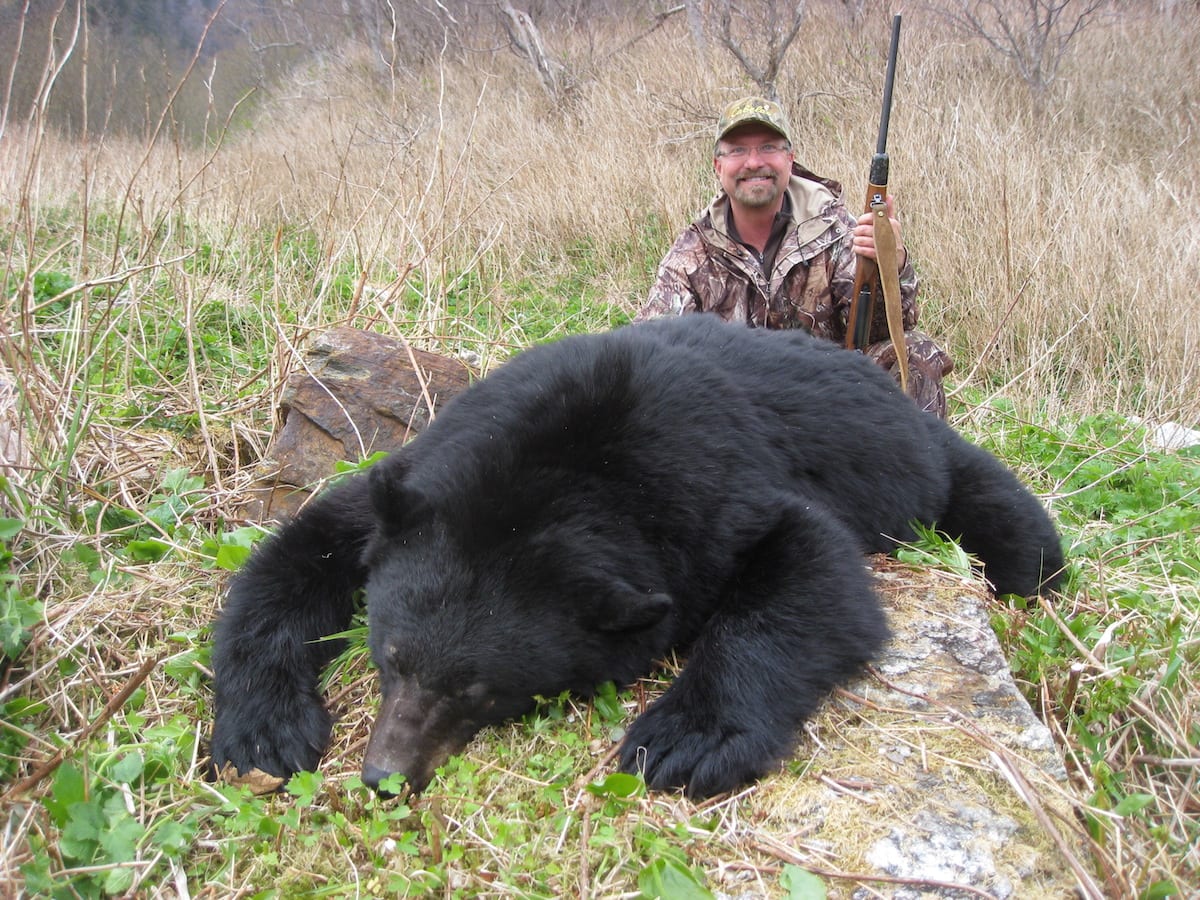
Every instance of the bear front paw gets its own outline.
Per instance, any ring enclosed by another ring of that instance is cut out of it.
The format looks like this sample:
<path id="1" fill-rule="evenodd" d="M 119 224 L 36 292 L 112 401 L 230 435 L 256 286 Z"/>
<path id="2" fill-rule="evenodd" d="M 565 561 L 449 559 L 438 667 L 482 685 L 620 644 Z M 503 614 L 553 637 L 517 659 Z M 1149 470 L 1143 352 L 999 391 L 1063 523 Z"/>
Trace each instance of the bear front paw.
<path id="1" fill-rule="evenodd" d="M 620 765 L 623 772 L 642 773 L 648 787 L 654 790 L 672 790 L 682 788 L 690 798 L 699 799 L 734 790 L 760 777 L 779 761 L 784 751 L 777 740 L 756 730 L 751 722 L 726 720 L 719 716 L 700 719 L 672 709 L 666 696 L 632 724 L 622 745 Z"/>
<path id="2" fill-rule="evenodd" d="M 285 779 L 299 771 L 309 771 L 317 768 L 328 742 L 333 720 L 320 702 L 297 697 L 269 704 L 249 703 L 219 705 L 214 726 L 211 748 L 211 773 L 228 781 L 230 775 L 244 779 L 254 770 Z M 227 772 L 230 766 L 236 773 Z"/>

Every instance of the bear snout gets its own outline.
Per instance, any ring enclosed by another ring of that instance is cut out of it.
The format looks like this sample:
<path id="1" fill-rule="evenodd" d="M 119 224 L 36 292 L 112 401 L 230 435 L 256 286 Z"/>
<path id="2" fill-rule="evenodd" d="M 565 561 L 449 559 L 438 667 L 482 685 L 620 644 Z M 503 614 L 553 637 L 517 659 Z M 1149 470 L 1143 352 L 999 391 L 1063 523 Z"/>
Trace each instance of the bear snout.
<path id="1" fill-rule="evenodd" d="M 361 776 L 364 784 L 373 790 L 380 796 L 387 799 L 399 796 L 393 792 L 380 789 L 380 784 L 390 776 L 398 773 L 379 768 L 369 763 L 364 763 Z M 410 788 L 413 793 L 418 793 L 427 785 L 427 781 L 418 787 L 413 786 L 409 777 L 405 776 L 406 786 Z"/>
<path id="2" fill-rule="evenodd" d="M 409 788 L 415 793 L 425 789 L 433 778 L 435 770 L 464 748 L 478 728 L 464 728 L 464 722 L 473 720 L 448 697 L 420 687 L 415 677 L 400 678 L 384 696 L 365 752 L 362 773 L 363 783 L 378 791 L 380 783 L 391 775 L 402 774 Z"/>

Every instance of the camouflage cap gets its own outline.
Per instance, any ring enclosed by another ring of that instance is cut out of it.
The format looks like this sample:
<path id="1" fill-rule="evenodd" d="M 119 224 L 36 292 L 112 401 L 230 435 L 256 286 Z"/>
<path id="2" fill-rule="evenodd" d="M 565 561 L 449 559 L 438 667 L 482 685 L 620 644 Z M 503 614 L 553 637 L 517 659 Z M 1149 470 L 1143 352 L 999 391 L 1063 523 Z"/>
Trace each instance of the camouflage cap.
<path id="1" fill-rule="evenodd" d="M 716 141 L 720 141 L 727 133 L 740 126 L 752 123 L 763 125 L 781 134 L 785 140 L 791 143 L 790 131 L 786 116 L 779 103 L 759 97 L 746 97 L 733 102 L 726 107 L 719 120 L 716 133 Z"/>

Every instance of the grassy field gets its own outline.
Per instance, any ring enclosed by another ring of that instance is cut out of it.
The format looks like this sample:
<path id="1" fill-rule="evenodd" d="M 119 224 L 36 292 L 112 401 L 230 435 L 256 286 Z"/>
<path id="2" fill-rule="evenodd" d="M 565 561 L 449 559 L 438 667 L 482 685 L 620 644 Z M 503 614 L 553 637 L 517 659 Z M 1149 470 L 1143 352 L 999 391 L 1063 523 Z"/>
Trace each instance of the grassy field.
<path id="1" fill-rule="evenodd" d="M 529 66 L 486 34 L 468 52 L 381 73 L 362 47 L 312 59 L 204 126 L 183 131 L 170 111 L 137 138 L 113 130 L 74 134 L 23 108 L 6 108 L 0 138 L 0 334 L 4 411 L 0 546 L 0 883 L 15 896 L 419 895 L 557 896 L 564 884 L 591 883 L 595 896 L 630 896 L 660 877 L 678 898 L 720 881 L 690 851 L 753 797 L 702 810 L 616 782 L 578 786 L 635 701 L 615 692 L 586 707 L 561 698 L 528 722 L 490 733 L 446 771 L 441 802 L 384 803 L 350 775 L 373 693 L 360 659 L 329 677 L 341 707 L 362 710 L 341 722 L 347 767 L 296 777 L 290 798 L 260 798 L 201 779 L 210 713 L 207 642 L 223 579 L 258 533 L 235 512 L 275 427 L 278 396 L 308 337 L 337 323 L 401 335 L 426 350 L 472 354 L 486 370 L 529 343 L 624 323 L 636 310 L 664 250 L 715 189 L 707 156 L 717 108 L 750 88 L 726 54 L 697 55 L 680 16 L 644 37 L 636 16 L 583 30 L 546 29 L 546 41 L 576 78 L 570 93 L 552 103 Z M 1130 3 L 1114 18 L 1083 32 L 1041 104 L 989 49 L 926 13 L 907 14 L 890 144 L 893 188 L 922 280 L 923 327 L 952 351 L 952 422 L 1007 461 L 1047 500 L 1067 539 L 1073 566 L 1062 596 L 1053 605 L 997 610 L 994 623 L 1021 683 L 1058 738 L 1078 800 L 1086 860 L 1113 896 L 1166 897 L 1200 893 L 1200 545 L 1200 457 L 1152 448 L 1144 422 L 1200 426 L 1200 240 L 1187 218 L 1200 178 L 1196 85 L 1200 24 Z M 803 163 L 860 193 L 874 143 L 887 16 L 852 28 L 836 4 L 815 4 L 780 81 Z M 800 875 L 790 870 L 759 878 L 772 895 L 806 897 Z M 752 851 L 731 843 L 720 858 L 768 871 Z M 81 89 L 67 77 L 46 79 L 46 97 Z M 221 67 L 190 77 L 222 79 Z"/>

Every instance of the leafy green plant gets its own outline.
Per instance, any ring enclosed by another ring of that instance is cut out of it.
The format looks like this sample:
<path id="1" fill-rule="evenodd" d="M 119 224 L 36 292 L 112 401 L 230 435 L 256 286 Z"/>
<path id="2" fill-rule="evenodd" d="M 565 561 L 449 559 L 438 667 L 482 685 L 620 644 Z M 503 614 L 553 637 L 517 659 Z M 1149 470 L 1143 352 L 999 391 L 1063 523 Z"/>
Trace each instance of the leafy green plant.
<path id="1" fill-rule="evenodd" d="M 23 868 L 29 890 L 49 896 L 76 896 L 94 897 L 124 893 L 132 887 L 148 851 L 161 863 L 168 856 L 177 858 L 187 850 L 195 836 L 195 821 L 188 816 L 180 821 L 162 820 L 149 829 L 130 810 L 126 793 L 147 781 L 145 761 L 137 752 L 114 758 L 104 769 L 104 775 L 89 779 L 82 770 L 70 762 L 60 767 L 43 804 L 58 834 L 57 847 L 64 869 L 55 872 L 49 854 L 39 855 Z"/>
<path id="2" fill-rule="evenodd" d="M 816 875 L 792 864 L 788 864 L 784 868 L 780 881 L 787 891 L 787 900 L 826 900 L 827 892 L 824 882 Z"/>
<path id="3" fill-rule="evenodd" d="M 255 544 L 267 534 L 262 528 L 251 526 L 243 526 L 220 534 L 216 536 L 203 538 L 200 549 L 201 553 L 212 561 L 216 567 L 229 571 L 237 571 L 245 562 Z"/>
<path id="4" fill-rule="evenodd" d="M 64 314 L 70 307 L 70 298 L 56 299 L 74 287 L 74 280 L 69 274 L 59 271 L 40 271 L 34 274 L 32 282 L 34 307 L 36 316 L 40 319 L 48 319 Z"/>
<path id="5" fill-rule="evenodd" d="M 92 529 L 123 538 L 122 552 L 131 563 L 144 563 L 162 560 L 173 548 L 176 535 L 188 542 L 194 534 L 185 528 L 197 514 L 203 511 L 208 502 L 204 479 L 183 468 L 174 468 L 165 473 L 158 489 L 152 493 L 143 509 L 135 511 L 109 502 L 95 502 L 85 512 L 85 517 Z M 239 531 L 220 541 L 202 540 L 201 551 L 217 556 L 223 543 L 233 546 L 248 545 L 253 537 L 252 531 Z M 238 554 L 236 550 L 227 551 L 222 561 L 228 563 Z"/>
<path id="6" fill-rule="evenodd" d="M 18 773 L 18 762 L 24 749 L 29 745 L 33 730 L 46 711 L 46 703 L 22 697 L 15 697 L 0 704 L 0 786 Z"/>
<path id="7" fill-rule="evenodd" d="M 621 801 L 637 799 L 646 795 L 647 788 L 643 779 L 639 776 L 631 774 L 618 772 L 609 774 L 603 779 L 592 783 L 587 786 L 587 791 L 597 797 Z"/>
<path id="8" fill-rule="evenodd" d="M 0 518 L 0 659 L 16 660 L 30 637 L 31 630 L 42 618 L 43 604 L 37 598 L 28 596 L 22 586 L 18 573 L 12 571 L 13 557 L 8 545 L 20 532 L 24 526 L 23 520 L 12 518 Z"/>
<path id="9" fill-rule="evenodd" d="M 690 868 L 672 859 L 658 859 L 643 868 L 638 877 L 638 888 L 644 900 L 712 900 L 716 896 L 704 886 L 701 878 Z"/>

